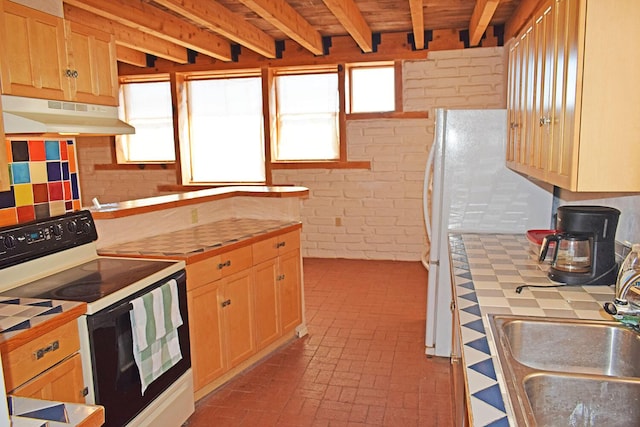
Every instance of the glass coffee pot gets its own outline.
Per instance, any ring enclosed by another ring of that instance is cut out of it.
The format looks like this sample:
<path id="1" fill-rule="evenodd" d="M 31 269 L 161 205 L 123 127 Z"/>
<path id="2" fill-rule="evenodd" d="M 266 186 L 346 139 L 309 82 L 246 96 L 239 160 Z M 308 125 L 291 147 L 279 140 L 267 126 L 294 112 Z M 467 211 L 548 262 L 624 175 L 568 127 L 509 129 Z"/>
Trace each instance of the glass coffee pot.
<path id="1" fill-rule="evenodd" d="M 591 248 L 592 248 L 590 235 L 563 232 L 565 233 L 557 233 L 549 235 L 544 238 L 541 246 L 539 259 L 544 260 L 551 242 L 556 242 L 556 248 L 551 264 L 554 269 L 566 272 L 579 273 L 586 273 L 591 271 L 592 259 Z"/>

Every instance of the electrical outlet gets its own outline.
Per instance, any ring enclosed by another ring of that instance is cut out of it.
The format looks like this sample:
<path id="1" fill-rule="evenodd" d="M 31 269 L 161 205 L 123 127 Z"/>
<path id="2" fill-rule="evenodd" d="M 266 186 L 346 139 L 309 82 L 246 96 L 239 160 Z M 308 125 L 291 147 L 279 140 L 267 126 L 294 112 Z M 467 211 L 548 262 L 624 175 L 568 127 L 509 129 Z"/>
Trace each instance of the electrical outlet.
<path id="1" fill-rule="evenodd" d="M 191 212 L 191 223 L 194 224 L 198 223 L 198 210 L 196 209 L 192 209 Z"/>
<path id="2" fill-rule="evenodd" d="M 335 225 L 338 226 L 342 226 L 342 218 L 338 217 L 336 217 L 335 220 Z"/>

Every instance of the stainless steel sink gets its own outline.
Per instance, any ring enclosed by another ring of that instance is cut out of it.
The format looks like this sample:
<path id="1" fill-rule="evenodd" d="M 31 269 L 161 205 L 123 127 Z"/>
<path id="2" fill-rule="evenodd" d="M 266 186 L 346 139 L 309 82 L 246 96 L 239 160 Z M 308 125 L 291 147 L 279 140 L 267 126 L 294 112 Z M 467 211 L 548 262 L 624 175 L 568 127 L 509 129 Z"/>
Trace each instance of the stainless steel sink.
<path id="1" fill-rule="evenodd" d="M 610 378 L 592 379 L 594 378 L 564 376 L 555 374 L 535 374 L 526 378 L 524 384 L 525 391 L 536 421 L 537 425 L 554 426 L 636 426 L 640 423 L 640 382 L 632 382 Z"/>
<path id="2" fill-rule="evenodd" d="M 616 322 L 596 321 L 504 315 L 490 315 L 489 320 L 498 353 L 498 357 L 505 379 L 514 415 L 519 426 L 619 426 L 640 425 L 640 334 Z"/>
<path id="3" fill-rule="evenodd" d="M 555 371 L 564 371 L 616 376 L 640 377 L 640 335 L 629 329 L 605 322 L 592 322 L 568 320 L 526 320 L 497 318 L 496 322 L 501 326 L 501 331 L 508 342 L 512 357 L 523 364 L 536 369 Z"/>

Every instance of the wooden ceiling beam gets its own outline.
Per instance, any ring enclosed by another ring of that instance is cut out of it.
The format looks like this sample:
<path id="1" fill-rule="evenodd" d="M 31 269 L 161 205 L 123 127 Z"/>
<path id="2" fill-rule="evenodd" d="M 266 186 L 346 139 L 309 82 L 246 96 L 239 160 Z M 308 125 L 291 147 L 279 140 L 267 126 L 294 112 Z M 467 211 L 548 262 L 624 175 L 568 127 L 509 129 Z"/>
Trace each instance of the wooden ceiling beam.
<path id="1" fill-rule="evenodd" d="M 116 45 L 116 53 L 117 61 L 139 67 L 147 67 L 146 54 L 143 52 L 119 45 Z"/>
<path id="2" fill-rule="evenodd" d="M 501 0 L 477 0 L 470 20 L 469 29 L 469 45 L 474 46 L 478 45 L 496 10 Z"/>
<path id="3" fill-rule="evenodd" d="M 409 0 L 410 9 L 412 25 L 414 40 L 414 45 L 417 50 L 424 49 L 425 45 L 424 34 L 424 5 L 423 0 Z"/>
<path id="4" fill-rule="evenodd" d="M 259 15 L 268 22 L 315 55 L 323 55 L 322 35 L 306 20 L 284 0 L 238 0 Z"/>
<path id="5" fill-rule="evenodd" d="M 214 1 L 188 0 L 155 0 L 153 1 L 186 18 L 264 56 L 272 59 L 276 57 L 275 40 L 260 29 L 247 22 L 240 16 Z"/>
<path id="6" fill-rule="evenodd" d="M 64 4 L 64 13 L 65 19 L 84 24 L 114 34 L 117 45 L 143 52 L 181 64 L 188 63 L 187 49 L 185 47 L 140 31 L 74 6 L 69 4 Z"/>
<path id="7" fill-rule="evenodd" d="M 372 34 L 371 30 L 361 13 L 354 0 L 322 0 L 325 4 L 336 17 L 342 25 L 356 42 L 363 52 L 368 53 L 373 51 Z"/>
<path id="8" fill-rule="evenodd" d="M 141 31 L 172 42 L 202 54 L 226 61 L 232 61 L 230 42 L 204 29 L 199 28 L 169 13 L 140 0 L 64 0 L 64 2 Z"/>
<path id="9" fill-rule="evenodd" d="M 517 35 L 538 8 L 541 7 L 545 0 L 522 0 L 510 18 L 506 21 L 504 37 L 505 41 L 508 40 Z"/>

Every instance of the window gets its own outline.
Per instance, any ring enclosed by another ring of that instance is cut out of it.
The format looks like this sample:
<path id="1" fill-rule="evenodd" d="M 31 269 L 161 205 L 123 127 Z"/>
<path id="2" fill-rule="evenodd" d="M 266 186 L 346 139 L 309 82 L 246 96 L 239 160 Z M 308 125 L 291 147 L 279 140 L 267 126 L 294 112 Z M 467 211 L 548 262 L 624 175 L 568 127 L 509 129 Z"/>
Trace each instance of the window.
<path id="1" fill-rule="evenodd" d="M 187 166 L 190 171 L 190 183 L 252 183 L 265 181 L 264 131 L 263 121 L 261 76 L 257 75 L 228 78 L 187 79 L 186 91 L 187 95 L 189 157 Z"/>
<path id="2" fill-rule="evenodd" d="M 348 72 L 347 79 L 348 86 L 347 109 L 349 113 L 386 112 L 391 112 L 395 110 L 395 69 L 393 64 L 385 64 L 383 65 L 350 65 L 346 67 Z"/>
<path id="3" fill-rule="evenodd" d="M 154 76 L 156 81 L 147 81 L 141 79 L 120 83 L 120 117 L 133 126 L 136 130 L 135 134 L 127 135 L 121 135 L 116 138 L 116 155 L 118 163 L 166 163 L 175 161 L 172 105 L 170 83 L 166 75 L 163 80 L 157 82 L 158 76 Z"/>
<path id="4" fill-rule="evenodd" d="M 334 160 L 339 159 L 340 152 L 339 121 L 339 101 L 338 74 L 337 69 L 328 71 L 299 74 L 289 72 L 275 73 L 274 81 L 275 89 L 275 124 L 274 137 L 272 141 L 272 161 L 293 161 Z"/>

